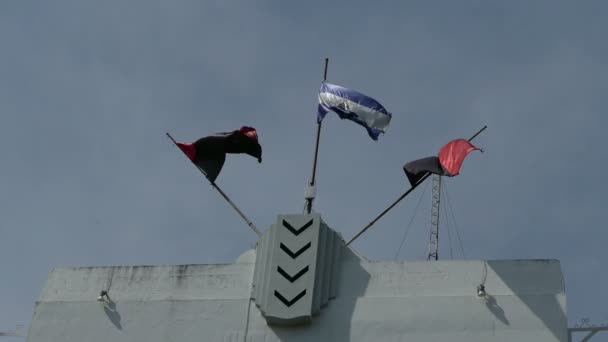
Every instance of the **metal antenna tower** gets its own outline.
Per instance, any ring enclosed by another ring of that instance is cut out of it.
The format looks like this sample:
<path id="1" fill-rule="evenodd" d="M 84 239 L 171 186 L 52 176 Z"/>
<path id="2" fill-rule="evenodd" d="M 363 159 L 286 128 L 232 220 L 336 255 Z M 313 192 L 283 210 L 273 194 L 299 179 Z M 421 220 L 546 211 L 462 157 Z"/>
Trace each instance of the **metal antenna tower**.
<path id="1" fill-rule="evenodd" d="M 429 251 L 428 255 L 427 260 L 438 260 L 439 242 L 439 220 L 440 216 L 441 184 L 441 176 L 434 174 L 432 176 L 432 196 L 431 219 L 431 228 L 429 242 Z"/>

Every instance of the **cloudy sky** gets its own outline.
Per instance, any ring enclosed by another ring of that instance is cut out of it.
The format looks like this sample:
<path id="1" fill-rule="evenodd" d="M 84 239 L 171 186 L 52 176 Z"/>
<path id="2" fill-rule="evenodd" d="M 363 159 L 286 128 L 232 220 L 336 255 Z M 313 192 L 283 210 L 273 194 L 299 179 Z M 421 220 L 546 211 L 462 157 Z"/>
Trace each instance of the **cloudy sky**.
<path id="1" fill-rule="evenodd" d="M 442 145 L 453 138 L 468 137 L 484 125 L 489 127 L 475 142 L 487 152 L 470 154 L 459 176 L 445 181 L 456 220 L 444 220 L 441 259 L 449 258 L 450 235 L 453 258 L 464 258 L 454 234 L 457 226 L 467 259 L 559 258 L 565 275 L 570 323 L 589 316 L 596 323 L 607 323 L 608 277 L 602 263 L 608 256 L 605 219 L 608 187 L 602 179 L 608 165 L 605 139 L 608 80 L 607 2 L 523 1 L 302 2 L 256 1 L 86 1 L 80 0 L 40 1 L 7 0 L 0 4 L 0 331 L 30 322 L 33 306 L 51 269 L 59 266 L 228 263 L 255 244 L 255 236 L 165 137 L 167 130 L 180 140 L 192 140 L 204 135 L 248 125 L 256 126 L 265 152 L 262 165 L 249 156 L 230 156 L 218 181 L 259 227 L 266 229 L 280 213 L 301 213 L 304 190 L 312 165 L 317 94 L 325 56 L 330 58 L 328 80 L 372 95 L 394 113 L 391 125 L 377 143 L 370 139 L 363 128 L 329 114 L 324 122 L 318 169 L 318 199 L 314 204 L 326 222 L 348 239 L 408 187 L 401 168 L 406 161 L 435 154 Z M 359 252 L 375 260 L 393 259 L 421 194 L 422 187 L 353 244 Z M 405 260 L 426 259 L 431 200 L 428 188 L 398 258 Z"/>

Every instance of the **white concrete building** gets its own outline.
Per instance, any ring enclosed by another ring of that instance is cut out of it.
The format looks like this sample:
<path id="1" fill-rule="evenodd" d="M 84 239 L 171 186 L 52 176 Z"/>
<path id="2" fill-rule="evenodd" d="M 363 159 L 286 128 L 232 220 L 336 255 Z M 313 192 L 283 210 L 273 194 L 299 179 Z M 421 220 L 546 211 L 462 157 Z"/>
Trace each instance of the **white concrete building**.
<path id="1" fill-rule="evenodd" d="M 231 341 L 269 342 L 274 341 L 530 341 L 568 341 L 565 288 L 559 262 L 554 260 L 439 261 L 427 262 L 372 262 L 363 260 L 346 247 L 339 236 L 325 226 L 318 215 L 279 216 L 277 224 L 265 232 L 256 250 L 247 251 L 232 265 L 130 266 L 61 268 L 52 271 L 36 306 L 27 338 L 27 342 L 168 341 Z M 107 290 L 110 301 L 98 302 L 101 290 Z M 485 285 L 486 296 L 478 296 L 477 286 Z"/>

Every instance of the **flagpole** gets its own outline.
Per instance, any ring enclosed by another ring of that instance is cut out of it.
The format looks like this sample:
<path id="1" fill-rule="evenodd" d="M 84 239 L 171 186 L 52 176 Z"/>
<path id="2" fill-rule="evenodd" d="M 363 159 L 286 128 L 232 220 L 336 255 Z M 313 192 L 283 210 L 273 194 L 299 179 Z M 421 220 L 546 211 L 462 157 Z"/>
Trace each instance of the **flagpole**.
<path id="1" fill-rule="evenodd" d="M 314 159 L 313 163 L 312 176 L 310 180 L 305 199 L 306 199 L 306 213 L 310 214 L 312 210 L 312 204 L 314 199 L 316 195 L 315 183 L 316 177 L 316 172 L 318 156 L 319 144 L 320 137 L 322 125 L 322 122 L 318 122 L 317 129 L 315 148 Z M 328 58 L 325 58 L 324 76 L 323 79 L 324 83 L 327 80 Z"/>
<path id="2" fill-rule="evenodd" d="M 431 174 L 430 172 L 426 172 L 424 176 L 415 184 L 390 205 L 390 206 L 383 211 L 374 219 L 370 222 L 364 227 L 352 238 L 346 243 L 346 247 L 350 244 L 361 235 L 368 229 L 373 225 L 382 217 L 408 195 L 417 187 L 425 181 Z M 470 142 L 486 129 L 488 125 L 486 125 L 482 128 L 468 140 Z"/>
<path id="3" fill-rule="evenodd" d="M 219 192 L 220 194 L 231 206 L 240 216 L 247 224 L 257 235 L 259 237 L 261 237 L 261 232 L 257 228 L 244 214 L 232 201 L 227 195 L 215 182 L 210 180 L 202 169 L 193 163 L 196 167 L 205 177 L 209 181 L 213 188 Z M 167 137 L 179 148 L 175 139 L 168 133 L 166 133 Z"/>

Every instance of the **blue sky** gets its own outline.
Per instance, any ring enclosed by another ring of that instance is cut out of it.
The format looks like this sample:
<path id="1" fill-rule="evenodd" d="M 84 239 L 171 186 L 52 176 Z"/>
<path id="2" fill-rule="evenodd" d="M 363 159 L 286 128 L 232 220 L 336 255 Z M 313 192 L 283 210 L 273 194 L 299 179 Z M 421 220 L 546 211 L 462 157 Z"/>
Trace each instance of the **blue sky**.
<path id="1" fill-rule="evenodd" d="M 218 182 L 262 230 L 274 222 L 278 213 L 300 213 L 313 155 L 317 95 L 325 56 L 331 58 L 327 80 L 374 96 L 394 114 L 389 131 L 374 143 L 361 127 L 328 114 L 324 123 L 318 169 L 318 198 L 314 205 L 326 222 L 348 239 L 408 187 L 401 168 L 406 161 L 435 154 L 446 141 L 471 135 L 485 124 L 490 128 L 475 142 L 487 152 L 470 154 L 457 178 L 445 179 L 467 259 L 557 258 L 561 261 L 565 277 L 570 322 L 586 316 L 599 323 L 608 322 L 606 310 L 608 279 L 602 261 L 607 259 L 605 215 L 607 184 L 601 180 L 608 163 L 605 139 L 608 80 L 606 2 L 524 1 L 299 2 L 243 1 L 9 1 L 0 2 L 0 211 L 0 330 L 29 323 L 35 301 L 52 267 L 98 265 L 212 263 L 230 262 L 255 243 L 255 237 L 163 134 L 167 131 L 184 141 L 246 125 L 256 126 L 265 152 L 262 164 L 247 156 L 230 156 Z M 353 244 L 358 251 L 375 260 L 392 259 L 421 194 L 421 188 Z M 426 257 L 431 192 L 427 191 L 399 258 L 418 261 Z M 440 258 L 449 256 L 444 238 Z M 455 244 L 455 258 L 462 258 Z"/>

